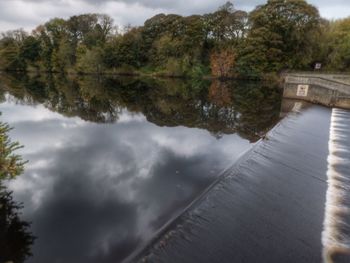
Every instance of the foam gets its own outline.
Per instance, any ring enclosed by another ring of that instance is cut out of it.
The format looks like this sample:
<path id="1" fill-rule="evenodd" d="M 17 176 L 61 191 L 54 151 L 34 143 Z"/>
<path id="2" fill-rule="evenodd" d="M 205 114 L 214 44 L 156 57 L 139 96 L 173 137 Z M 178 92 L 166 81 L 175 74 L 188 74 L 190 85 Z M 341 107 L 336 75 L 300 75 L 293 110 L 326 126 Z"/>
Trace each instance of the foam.
<path id="1" fill-rule="evenodd" d="M 322 235 L 323 251 L 323 256 L 324 262 L 338 262 L 337 258 L 350 259 L 350 177 L 350 111 L 338 109 L 333 109 L 332 113 L 329 143 L 328 170 L 327 174 L 328 180 L 328 187 L 326 201 L 324 228 Z"/>

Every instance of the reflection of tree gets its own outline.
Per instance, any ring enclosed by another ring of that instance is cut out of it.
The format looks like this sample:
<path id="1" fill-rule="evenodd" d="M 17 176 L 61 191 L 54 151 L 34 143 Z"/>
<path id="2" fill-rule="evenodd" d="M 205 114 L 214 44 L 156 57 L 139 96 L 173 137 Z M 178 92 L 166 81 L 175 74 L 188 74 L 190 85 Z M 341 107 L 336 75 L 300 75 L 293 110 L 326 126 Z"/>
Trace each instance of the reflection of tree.
<path id="1" fill-rule="evenodd" d="M 280 105 L 280 94 L 276 89 L 257 82 L 223 82 L 215 81 L 211 83 L 206 81 L 198 82 L 170 79 L 148 79 L 132 78 L 79 76 L 69 77 L 55 76 L 33 77 L 24 76 L 15 78 L 7 75 L 0 79 L 5 89 L 21 102 L 41 103 L 51 110 L 56 111 L 67 116 L 78 116 L 87 121 L 100 122 L 116 122 L 122 109 L 126 109 L 131 112 L 144 114 L 149 121 L 161 126 L 182 126 L 205 129 L 220 139 L 222 134 L 240 133 L 242 137 L 255 141 L 265 132 L 278 121 Z"/>
<path id="2" fill-rule="evenodd" d="M 213 102 L 216 105 L 220 107 L 232 105 L 232 98 L 228 83 L 227 82 L 217 81 L 213 81 L 210 87 L 209 92 L 209 100 Z"/>
<path id="3" fill-rule="evenodd" d="M 21 206 L 14 201 L 13 201 L 11 193 L 7 191 L 4 187 L 0 186 L 0 245 L 1 249 L 0 254 L 0 262 L 9 262 L 20 263 L 25 261 L 31 254 L 31 247 L 35 239 L 29 229 L 30 228 L 30 224 L 20 219 L 19 213 Z"/>
<path id="4" fill-rule="evenodd" d="M 4 180 L 12 179 L 20 174 L 23 170 L 23 164 L 21 157 L 13 153 L 19 147 L 18 143 L 11 142 L 8 136 L 9 127 L 5 124 L 0 123 L 0 249 L 1 247 L 0 256 L 0 262 L 9 262 L 20 263 L 25 261 L 25 259 L 31 256 L 31 247 L 34 241 L 34 238 L 29 230 L 30 224 L 21 220 L 19 216 L 19 212 L 22 207 L 13 200 L 11 192 L 7 191 L 3 184 Z"/>
<path id="5" fill-rule="evenodd" d="M 263 135 L 279 121 L 279 117 L 281 101 L 281 94 L 279 89 L 272 85 L 268 85 L 265 83 L 258 84 L 253 82 L 253 83 L 238 84 L 235 93 L 234 104 L 239 115 L 237 122 L 236 128 L 239 134 L 252 140 L 255 140 L 259 138 Z"/>

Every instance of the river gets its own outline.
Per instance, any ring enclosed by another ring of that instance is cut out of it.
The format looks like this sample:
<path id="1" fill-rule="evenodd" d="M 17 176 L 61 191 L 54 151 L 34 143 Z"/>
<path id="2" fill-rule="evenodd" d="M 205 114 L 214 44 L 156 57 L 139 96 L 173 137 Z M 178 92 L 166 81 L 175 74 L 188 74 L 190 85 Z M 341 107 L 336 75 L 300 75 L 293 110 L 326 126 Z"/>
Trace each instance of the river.
<path id="1" fill-rule="evenodd" d="M 14 129 L 10 133 L 12 140 L 18 141 L 25 147 L 17 152 L 28 162 L 23 174 L 14 180 L 5 183 L 15 202 L 24 204 L 20 212 L 21 221 L 31 223 L 26 232 L 36 238 L 33 242 L 17 242 L 12 250 L 13 258 L 23 258 L 25 262 L 45 263 L 50 262 L 120 262 L 150 242 L 161 229 L 179 215 L 229 167 L 243 154 L 253 147 L 256 142 L 280 120 L 281 93 L 276 87 L 254 82 L 204 82 L 106 77 L 100 78 L 89 76 L 82 77 L 10 75 L 2 74 L 0 78 L 0 102 L 1 121 L 9 123 Z"/>
<path id="2" fill-rule="evenodd" d="M 271 263 L 318 262 L 341 263 L 350 261 L 350 196 L 349 191 L 350 111 L 323 107 L 293 100 L 282 100 L 280 89 L 272 84 L 257 82 L 242 82 L 196 81 L 168 79 L 45 75 L 11 75 L 1 74 L 0 79 L 0 103 L 1 121 L 8 123 L 14 128 L 10 134 L 12 140 L 19 141 L 24 147 L 17 151 L 28 162 L 22 175 L 10 181 L 0 182 L 8 194 L 0 201 L 9 203 L 16 208 L 0 214 L 0 220 L 5 223 L 0 230 L 5 234 L 0 240 L 6 244 L 7 251 L 0 251 L 0 262 L 25 262 L 29 263 L 150 262 L 183 263 L 266 262 Z"/>

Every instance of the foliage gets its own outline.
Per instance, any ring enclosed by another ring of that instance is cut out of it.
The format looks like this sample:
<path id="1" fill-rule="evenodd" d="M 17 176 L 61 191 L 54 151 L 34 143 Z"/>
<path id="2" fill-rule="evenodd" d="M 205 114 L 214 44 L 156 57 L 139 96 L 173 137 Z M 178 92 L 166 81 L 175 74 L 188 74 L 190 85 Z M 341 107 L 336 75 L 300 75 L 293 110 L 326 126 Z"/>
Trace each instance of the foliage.
<path id="1" fill-rule="evenodd" d="M 306 68 L 313 60 L 313 51 L 315 47 L 315 37 L 320 31 L 321 19 L 317 9 L 303 0 L 268 0 L 267 4 L 259 6 L 249 14 L 249 31 L 240 55 L 239 69 L 242 74 L 250 74 L 254 76 L 258 76 L 263 73 L 270 72 L 277 72 L 284 69 L 298 69 Z"/>
<path id="2" fill-rule="evenodd" d="M 329 51 L 328 56 L 326 59 L 327 64 L 329 64 L 329 68 L 337 70 L 345 70 L 350 71 L 350 18 L 332 22 L 329 26 L 329 30 L 327 35 L 329 40 L 328 51 Z"/>
<path id="3" fill-rule="evenodd" d="M 21 46 L 25 39 L 26 39 L 27 35 L 23 30 L 15 30 L 2 34 L 2 38 L 0 44 L 0 68 L 7 69 L 5 70 L 20 71 L 25 70 L 26 67 L 25 62 L 25 58 L 21 58 Z"/>
<path id="4" fill-rule="evenodd" d="M 0 256 L 0 262 L 24 263 L 26 259 L 32 255 L 31 251 L 31 247 L 35 239 L 32 234 L 29 230 L 30 225 L 28 222 L 20 220 L 19 210 L 23 207 L 17 203 L 13 200 L 11 192 L 7 191 L 4 187 L 0 185 L 0 245 L 1 249 Z"/>
<path id="5" fill-rule="evenodd" d="M 21 148 L 18 142 L 11 142 L 10 137 L 9 139 L 8 133 L 11 129 L 8 124 L 0 123 L 0 180 L 13 178 L 18 175 L 22 173 L 24 163 L 19 155 L 14 154 L 14 150 L 15 151 Z"/>
<path id="6" fill-rule="evenodd" d="M 211 65 L 212 75 L 216 77 L 224 78 L 233 77 L 232 72 L 235 65 L 235 59 L 236 56 L 233 50 L 225 49 L 226 50 L 221 50 L 215 51 L 211 54 L 211 58 L 210 59 Z"/>
<path id="7" fill-rule="evenodd" d="M 286 69 L 311 69 L 315 62 L 322 62 L 327 69 L 348 70 L 350 66 L 349 44 L 350 36 L 349 19 L 330 22 L 321 18 L 317 9 L 303 0 L 268 0 L 265 4 L 258 6 L 250 13 L 236 9 L 232 3 L 228 2 L 210 14 L 183 16 L 172 14 L 159 14 L 145 21 L 143 26 L 135 27 L 127 26 L 121 30 L 117 28 L 109 16 L 101 14 L 85 14 L 72 17 L 66 20 L 57 17 L 38 27 L 29 35 L 22 30 L 9 31 L 0 38 L 0 68 L 15 71 L 31 70 L 53 72 L 103 73 L 120 72 L 126 73 L 145 72 L 175 76 L 200 77 L 211 72 L 213 77 L 239 77 L 260 78 L 269 73 L 276 73 Z"/>
<path id="8" fill-rule="evenodd" d="M 241 39 L 245 37 L 246 33 L 247 19 L 248 17 L 246 12 L 240 10 L 236 10 L 231 2 L 227 2 L 226 4 L 222 6 L 215 12 L 211 14 L 205 15 L 205 21 L 208 37 L 218 46 L 237 45 Z"/>
<path id="9" fill-rule="evenodd" d="M 1 249 L 0 258 L 0 262 L 8 262 L 23 263 L 31 254 L 30 249 L 35 239 L 30 232 L 29 229 L 30 224 L 20 219 L 19 210 L 23 207 L 12 199 L 12 193 L 7 190 L 6 189 L 3 184 L 3 180 L 12 179 L 22 173 L 24 163 L 19 155 L 14 154 L 14 151 L 22 147 L 16 142 L 11 142 L 8 133 L 11 129 L 7 124 L 0 123 L 0 245 Z"/>
<path id="10" fill-rule="evenodd" d="M 76 68 L 78 72 L 85 73 L 102 73 L 104 70 L 102 58 L 102 53 L 101 49 L 96 47 L 92 49 L 84 48 L 85 47 L 80 47 L 80 51 L 78 56 L 77 59 L 77 63 Z"/>

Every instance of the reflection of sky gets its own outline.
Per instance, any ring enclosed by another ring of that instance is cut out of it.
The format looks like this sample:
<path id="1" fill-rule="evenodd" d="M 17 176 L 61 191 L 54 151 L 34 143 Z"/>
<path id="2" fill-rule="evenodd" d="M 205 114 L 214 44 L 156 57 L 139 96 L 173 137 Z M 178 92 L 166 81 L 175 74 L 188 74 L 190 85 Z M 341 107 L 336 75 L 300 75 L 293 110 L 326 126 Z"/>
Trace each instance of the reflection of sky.
<path id="1" fill-rule="evenodd" d="M 15 128 L 11 133 L 12 139 L 20 141 L 26 147 L 20 151 L 29 162 L 26 166 L 25 174 L 10 183 L 9 188 L 14 191 L 15 200 L 24 202 L 23 217 L 33 223 L 32 227 L 34 234 L 39 238 L 35 241 L 33 262 L 117 262 L 132 252 L 137 246 L 150 239 L 152 234 L 186 206 L 202 191 L 207 187 L 222 170 L 233 163 L 241 153 L 250 147 L 250 143 L 236 135 L 225 136 L 218 140 L 207 131 L 182 127 L 170 128 L 158 127 L 148 121 L 141 115 L 132 115 L 124 110 L 117 124 L 97 124 L 83 121 L 78 118 L 66 118 L 56 113 L 51 112 L 40 105 L 33 107 L 6 102 L 0 105 L 1 120 L 9 123 Z"/>

